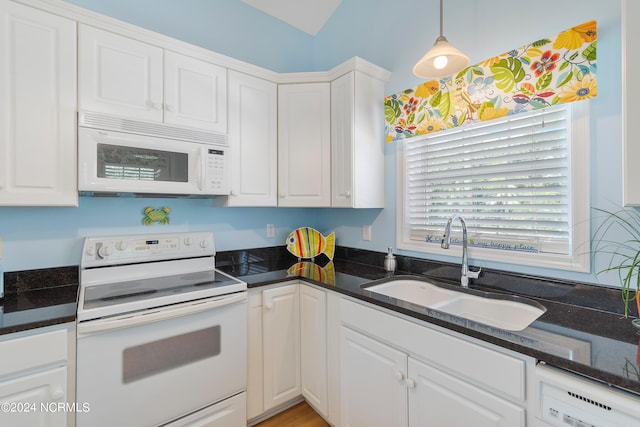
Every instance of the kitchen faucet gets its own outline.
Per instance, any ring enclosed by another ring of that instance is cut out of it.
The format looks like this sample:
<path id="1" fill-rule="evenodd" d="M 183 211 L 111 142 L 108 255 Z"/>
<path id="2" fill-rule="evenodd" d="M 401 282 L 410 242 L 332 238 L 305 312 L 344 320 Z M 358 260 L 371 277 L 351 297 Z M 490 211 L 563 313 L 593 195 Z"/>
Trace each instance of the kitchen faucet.
<path id="1" fill-rule="evenodd" d="M 461 279 L 461 286 L 464 288 L 468 288 L 469 278 L 478 278 L 482 269 L 475 271 L 471 271 L 468 266 L 468 262 L 467 247 L 468 241 L 466 224 L 462 216 L 454 213 L 448 220 L 446 225 L 441 243 L 441 247 L 444 249 L 449 249 L 450 243 L 450 234 L 452 222 L 456 219 L 459 220 L 462 228 L 463 236 L 463 243 Z"/>

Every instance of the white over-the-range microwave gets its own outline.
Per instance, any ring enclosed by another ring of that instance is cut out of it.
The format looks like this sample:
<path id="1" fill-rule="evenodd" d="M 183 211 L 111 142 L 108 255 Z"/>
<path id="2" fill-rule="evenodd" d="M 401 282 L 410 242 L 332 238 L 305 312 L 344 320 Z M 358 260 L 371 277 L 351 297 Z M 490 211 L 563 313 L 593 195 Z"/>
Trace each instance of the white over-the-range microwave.
<path id="1" fill-rule="evenodd" d="M 115 116 L 83 111 L 78 116 L 78 187 L 81 195 L 125 195 L 166 197 L 177 196 L 203 197 L 229 194 L 228 148 L 227 135 L 195 129 L 180 128 L 157 123 L 143 122 Z"/>

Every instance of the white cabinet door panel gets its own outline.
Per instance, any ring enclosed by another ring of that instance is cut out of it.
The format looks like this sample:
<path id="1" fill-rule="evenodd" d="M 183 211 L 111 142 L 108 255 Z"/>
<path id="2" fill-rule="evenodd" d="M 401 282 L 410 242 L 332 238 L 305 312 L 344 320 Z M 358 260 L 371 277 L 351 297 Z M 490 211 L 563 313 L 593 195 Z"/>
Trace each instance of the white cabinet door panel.
<path id="1" fill-rule="evenodd" d="M 2 1 L 0 5 L 0 62 L 0 205 L 58 205 L 77 206 L 76 119 L 76 24 L 71 20 L 8 1 Z"/>
<path id="2" fill-rule="evenodd" d="M 263 339 L 264 365 L 264 411 L 268 410 L 301 395 L 300 383 L 300 334 L 298 284 L 296 283 L 263 291 Z"/>
<path id="3" fill-rule="evenodd" d="M 227 129 L 226 100 L 227 89 L 226 76 L 226 69 L 210 63 L 169 51 L 164 51 L 164 83 L 164 120 L 167 124 L 201 128 L 225 133 Z"/>
<path id="4" fill-rule="evenodd" d="M 229 71 L 229 141 L 231 156 L 231 194 L 226 202 L 230 206 L 277 206 L 277 137 L 277 87 L 275 83 L 237 72 Z"/>
<path id="5" fill-rule="evenodd" d="M 134 119 L 162 122 L 163 118 L 162 67 L 162 52 L 161 48 L 103 30 L 79 24 L 79 109 L 118 115 Z"/>
<path id="6" fill-rule="evenodd" d="M 356 70 L 331 82 L 331 141 L 332 207 L 377 208 L 384 208 L 384 138 L 383 131 L 384 125 L 383 104 L 379 100 L 384 98 L 384 82 Z"/>
<path id="7" fill-rule="evenodd" d="M 263 413 L 264 404 L 263 399 L 264 392 L 263 357 L 263 337 L 262 306 L 262 291 L 257 290 L 249 292 L 248 317 L 248 353 L 247 357 L 248 361 L 247 374 L 247 400 L 246 405 L 247 419 L 251 419 Z"/>
<path id="8" fill-rule="evenodd" d="M 306 285 L 300 284 L 300 322 L 301 333 L 300 337 L 301 357 L 301 390 L 303 395 L 315 410 L 325 417 L 328 415 L 327 376 L 327 348 L 326 305 L 327 295 L 325 291 Z"/>
<path id="9" fill-rule="evenodd" d="M 408 425 L 407 404 L 407 389 L 404 382 L 406 378 L 407 355 L 389 346 L 365 336 L 342 325 L 341 330 L 340 354 L 341 358 L 340 373 L 341 391 L 341 426 L 346 427 L 402 427 Z"/>
<path id="10" fill-rule="evenodd" d="M 306 84 L 292 84 L 280 85 L 278 89 L 278 190 L 279 196 L 278 205 L 284 207 L 329 207 L 331 202 L 330 171 L 330 83 L 308 83 Z"/>
<path id="11" fill-rule="evenodd" d="M 409 388 L 409 409 L 410 419 L 409 423 L 411 427 L 434 426 L 462 426 L 487 427 L 524 427 L 526 422 L 525 409 L 498 397 L 457 378 L 409 357 L 408 367 L 410 382 L 416 385 Z"/>
<path id="12" fill-rule="evenodd" d="M 70 409 L 64 410 L 74 402 L 68 402 L 67 395 L 67 367 L 58 368 L 16 378 L 12 380 L 0 382 L 0 402 L 2 402 L 3 408 L 0 414 L 0 424 L 4 426 L 21 427 L 43 426 L 52 427 L 63 427 L 67 425 L 67 414 L 73 415 Z M 78 410 L 90 410 L 90 406 L 86 409 L 82 403 L 78 403 Z M 58 403 L 64 405 L 59 408 Z"/>

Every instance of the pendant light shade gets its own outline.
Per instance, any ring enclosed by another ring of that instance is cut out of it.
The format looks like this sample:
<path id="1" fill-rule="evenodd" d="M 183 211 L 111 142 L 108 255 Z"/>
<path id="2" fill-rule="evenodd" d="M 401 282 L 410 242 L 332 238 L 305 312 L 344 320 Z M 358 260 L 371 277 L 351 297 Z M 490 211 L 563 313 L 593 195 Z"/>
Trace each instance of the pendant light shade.
<path id="1" fill-rule="evenodd" d="M 416 64 L 413 69 L 414 75 L 421 78 L 439 78 L 455 74 L 469 65 L 469 58 L 463 53 L 451 45 L 443 35 L 443 0 L 440 0 L 440 35 L 436 40 L 433 46 Z"/>

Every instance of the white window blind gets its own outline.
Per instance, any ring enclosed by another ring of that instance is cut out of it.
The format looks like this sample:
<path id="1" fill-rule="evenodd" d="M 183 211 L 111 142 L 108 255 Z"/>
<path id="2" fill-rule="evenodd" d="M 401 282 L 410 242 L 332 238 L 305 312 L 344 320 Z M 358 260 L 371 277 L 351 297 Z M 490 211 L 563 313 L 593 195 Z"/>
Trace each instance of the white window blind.
<path id="1" fill-rule="evenodd" d="M 571 138 L 571 103 L 435 133 L 422 138 L 416 137 L 405 140 L 404 226 L 407 237 L 414 241 L 439 243 L 447 220 L 451 214 L 458 213 L 464 217 L 469 228 L 470 246 L 537 253 L 567 254 L 571 252 Z"/>

